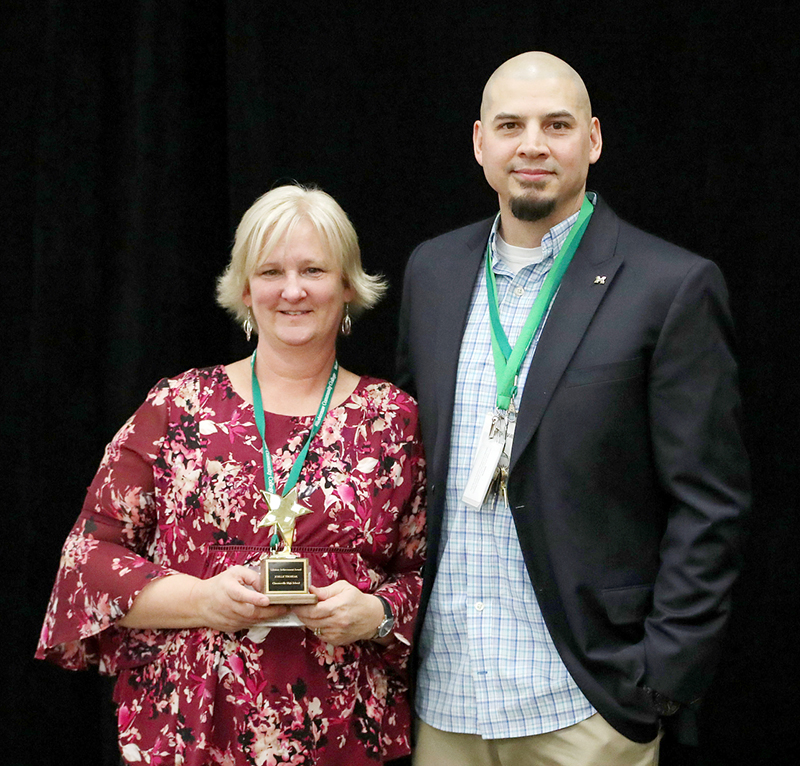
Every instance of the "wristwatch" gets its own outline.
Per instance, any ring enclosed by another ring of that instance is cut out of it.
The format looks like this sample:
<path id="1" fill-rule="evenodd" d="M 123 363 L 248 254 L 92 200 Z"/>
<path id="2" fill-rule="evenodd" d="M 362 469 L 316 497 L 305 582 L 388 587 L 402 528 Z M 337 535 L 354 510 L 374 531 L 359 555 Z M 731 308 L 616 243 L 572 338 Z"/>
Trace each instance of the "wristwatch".
<path id="1" fill-rule="evenodd" d="M 376 632 L 371 638 L 371 640 L 378 638 L 384 638 L 389 635 L 394 625 L 394 618 L 391 606 L 387 599 L 379 595 L 375 594 L 380 600 L 383 606 L 384 614 L 384 618 L 378 627 Z"/>

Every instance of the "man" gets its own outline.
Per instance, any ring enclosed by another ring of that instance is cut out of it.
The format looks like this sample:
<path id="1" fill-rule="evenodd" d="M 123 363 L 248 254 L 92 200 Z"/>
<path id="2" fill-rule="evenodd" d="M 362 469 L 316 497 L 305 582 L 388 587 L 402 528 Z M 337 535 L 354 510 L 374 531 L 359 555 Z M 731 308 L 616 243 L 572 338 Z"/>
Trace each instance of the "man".
<path id="1" fill-rule="evenodd" d="M 507 61 L 488 80 L 473 137 L 475 155 L 499 201 L 499 216 L 428 241 L 415 250 L 406 270 L 399 345 L 400 378 L 418 397 L 429 470 L 428 553 L 417 638 L 416 706 L 420 721 L 415 764 L 561 764 L 573 766 L 620 766 L 657 763 L 661 720 L 701 698 L 716 663 L 738 565 L 739 520 L 749 503 L 748 464 L 739 433 L 736 369 L 731 350 L 731 324 L 723 279 L 714 264 L 623 223 L 596 194 L 585 192 L 588 167 L 599 159 L 603 140 L 582 79 L 566 63 L 545 53 L 530 52 Z"/>

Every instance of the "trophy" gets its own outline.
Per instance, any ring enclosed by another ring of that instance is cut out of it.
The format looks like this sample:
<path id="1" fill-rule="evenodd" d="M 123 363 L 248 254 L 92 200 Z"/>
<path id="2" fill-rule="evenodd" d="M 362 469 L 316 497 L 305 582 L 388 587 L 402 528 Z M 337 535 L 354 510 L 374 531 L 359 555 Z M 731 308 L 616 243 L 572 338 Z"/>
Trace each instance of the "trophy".
<path id="1" fill-rule="evenodd" d="M 308 560 L 291 551 L 294 538 L 296 519 L 313 511 L 297 502 L 297 492 L 294 488 L 284 496 L 261 490 L 270 510 L 268 514 L 259 522 L 258 527 L 275 527 L 284 544 L 283 549 L 277 553 L 265 555 L 261 560 L 261 572 L 262 592 L 268 596 L 271 604 L 317 604 L 317 596 L 309 592 L 310 577 Z"/>

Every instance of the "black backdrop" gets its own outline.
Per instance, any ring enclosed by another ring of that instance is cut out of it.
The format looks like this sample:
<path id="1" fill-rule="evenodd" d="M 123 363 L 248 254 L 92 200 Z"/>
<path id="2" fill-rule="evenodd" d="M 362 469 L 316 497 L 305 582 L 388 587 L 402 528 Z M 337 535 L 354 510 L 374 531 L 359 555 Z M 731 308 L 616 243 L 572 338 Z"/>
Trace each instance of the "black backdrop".
<path id="1" fill-rule="evenodd" d="M 2 493 L 3 661 L 0 762 L 12 764 L 113 763 L 114 741 L 105 682 L 94 673 L 69 673 L 31 659 L 61 546 L 108 439 L 159 378 L 191 367 L 230 361 L 247 353 L 242 336 L 213 301 L 214 278 L 223 268 L 237 220 L 255 198 L 279 181 L 316 182 L 340 201 L 359 231 L 367 269 L 385 272 L 393 290 L 342 348 L 343 363 L 353 370 L 391 377 L 399 288 L 405 258 L 419 240 L 493 213 L 496 203 L 472 157 L 470 135 L 484 81 L 499 63 L 520 51 L 543 48 L 567 60 L 584 76 L 603 127 L 606 147 L 589 180 L 625 219 L 717 260 L 726 275 L 739 334 L 742 381 L 756 492 L 745 570 L 738 585 L 725 657 L 703 710 L 698 765 L 788 764 L 796 737 L 798 672 L 797 631 L 790 628 L 798 608 L 797 429 L 797 289 L 798 39 L 789 1 L 767 0 L 755 5 L 709 0 L 700 4 L 625 1 L 590 3 L 579 0 L 475 5 L 448 2 L 274 3 L 267 0 L 138 0 L 126 3 L 6 0 L 2 13 L 2 224 L 4 339 L 2 444 L 7 479 Z"/>

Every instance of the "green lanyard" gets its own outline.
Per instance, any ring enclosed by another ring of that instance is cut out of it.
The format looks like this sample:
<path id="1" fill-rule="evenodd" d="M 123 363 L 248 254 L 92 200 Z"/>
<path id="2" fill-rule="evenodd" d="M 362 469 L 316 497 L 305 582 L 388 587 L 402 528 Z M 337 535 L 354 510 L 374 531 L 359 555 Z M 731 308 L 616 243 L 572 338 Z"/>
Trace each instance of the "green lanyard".
<path id="1" fill-rule="evenodd" d="M 281 496 L 286 496 L 295 486 L 304 463 L 312 440 L 319 430 L 329 407 L 338 376 L 339 366 L 335 360 L 310 432 L 301 451 L 295 461 L 284 486 Z M 265 417 L 261 392 L 255 371 L 256 351 L 254 351 L 251 360 L 252 389 L 253 393 L 255 417 L 256 424 L 262 443 L 263 464 L 265 487 L 268 493 L 276 494 L 274 471 L 265 436 Z"/>
<path id="2" fill-rule="evenodd" d="M 495 278 L 491 265 L 491 241 L 487 244 L 486 259 L 486 275 L 490 320 L 491 339 L 497 385 L 497 395 L 496 402 L 498 409 L 507 411 L 516 392 L 516 380 L 524 358 L 560 284 L 562 278 L 580 242 L 594 209 L 589 199 L 585 197 L 577 219 L 559 252 L 537 296 L 515 345 L 512 350 L 500 321 L 497 300 L 497 291 Z"/>

